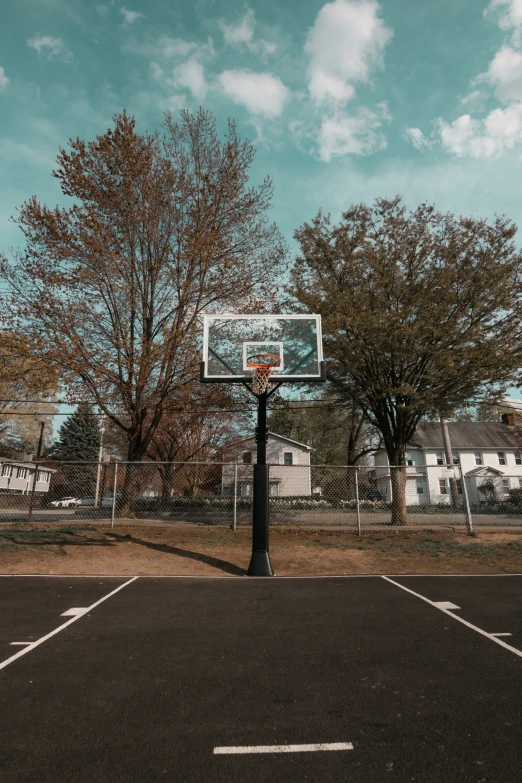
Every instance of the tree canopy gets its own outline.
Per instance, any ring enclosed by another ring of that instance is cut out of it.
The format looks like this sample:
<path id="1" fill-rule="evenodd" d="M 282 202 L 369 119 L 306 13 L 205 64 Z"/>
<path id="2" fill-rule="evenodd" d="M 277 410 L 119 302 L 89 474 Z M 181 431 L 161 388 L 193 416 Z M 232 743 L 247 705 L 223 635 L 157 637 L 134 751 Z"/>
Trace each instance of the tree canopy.
<path id="1" fill-rule="evenodd" d="M 16 315 L 18 327 L 24 331 L 37 355 L 58 371 L 72 397 L 91 400 L 127 436 L 127 459 L 138 462 L 144 457 L 161 420 L 168 395 L 197 378 L 199 355 L 199 320 L 201 311 L 240 305 L 262 292 L 283 269 L 287 249 L 276 226 L 267 220 L 273 189 L 268 177 L 256 188 L 247 184 L 255 148 L 247 141 L 241 141 L 232 122 L 223 140 L 219 140 L 213 116 L 202 110 L 196 116 L 184 111 L 178 124 L 167 114 L 163 136 L 136 133 L 134 120 L 124 113 L 114 117 L 114 127 L 92 141 L 70 140 L 70 151 L 60 150 L 55 178 L 73 202 L 69 209 L 50 208 L 32 198 L 21 207 L 18 222 L 26 241 L 26 248 L 2 264 L 10 284 L 9 319 Z"/>
<path id="2" fill-rule="evenodd" d="M 476 398 L 500 394 L 508 384 L 519 382 L 522 363 L 522 255 L 513 242 L 517 227 L 503 216 L 492 221 L 442 214 L 426 203 L 408 214 L 399 197 L 391 200 L 377 199 L 372 207 L 362 204 L 349 207 L 337 226 L 321 213 L 294 233 L 301 249 L 291 274 L 291 292 L 302 311 L 322 313 L 325 350 L 329 377 L 338 395 L 355 401 L 381 433 L 391 465 L 404 465 L 406 444 L 412 436 L 420 418 L 428 414 L 447 415 Z M 394 497 L 404 506 L 404 474 L 393 472 L 401 486 L 395 487 Z M 405 508 L 395 510 L 398 521 L 405 518 Z"/>

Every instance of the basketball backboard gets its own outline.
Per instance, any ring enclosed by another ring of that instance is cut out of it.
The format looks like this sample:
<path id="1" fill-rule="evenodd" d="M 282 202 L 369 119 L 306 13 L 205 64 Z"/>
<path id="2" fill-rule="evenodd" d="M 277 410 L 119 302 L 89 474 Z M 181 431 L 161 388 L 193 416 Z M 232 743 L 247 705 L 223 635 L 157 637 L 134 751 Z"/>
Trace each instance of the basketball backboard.
<path id="1" fill-rule="evenodd" d="M 251 382 L 252 370 L 246 362 L 249 357 L 256 354 L 271 354 L 279 357 L 280 363 L 271 376 L 271 382 L 305 382 L 325 380 L 322 346 L 321 315 L 262 315 L 204 314 L 203 359 L 201 366 L 201 382 Z"/>

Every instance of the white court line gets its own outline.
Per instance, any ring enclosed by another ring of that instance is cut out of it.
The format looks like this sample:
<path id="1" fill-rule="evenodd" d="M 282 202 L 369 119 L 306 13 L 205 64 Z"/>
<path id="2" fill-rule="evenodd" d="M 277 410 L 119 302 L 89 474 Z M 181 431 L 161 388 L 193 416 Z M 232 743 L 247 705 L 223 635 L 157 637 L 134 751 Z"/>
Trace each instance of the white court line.
<path id="1" fill-rule="evenodd" d="M 522 577 L 522 573 L 482 574 L 446 574 L 414 573 L 386 574 L 368 573 L 364 574 L 333 574 L 302 576 L 287 576 L 275 575 L 269 579 L 273 581 L 336 579 L 358 579 L 394 577 L 403 578 L 467 578 L 499 578 Z M 0 574 L 0 578 L 48 578 L 85 579 L 115 579 L 122 578 L 122 574 Z M 247 574 L 240 576 L 198 575 L 172 575 L 150 574 L 140 574 L 139 578 L 160 579 L 222 580 L 233 582 L 239 582 L 245 578 Z M 256 579 L 266 581 L 268 577 L 248 577 L 248 581 Z"/>
<path id="2" fill-rule="evenodd" d="M 91 607 L 74 607 L 70 609 L 61 614 L 61 616 L 73 616 L 82 615 L 88 612 L 90 608 Z"/>
<path id="3" fill-rule="evenodd" d="M 84 614 L 78 614 L 49 633 L 18 652 L 14 655 L 0 663 L 0 670 L 4 668 L 13 662 L 58 633 L 65 628 L 80 619 Z M 88 611 L 93 609 L 122 589 L 139 578 L 137 575 L 115 589 L 110 593 L 104 596 L 89 607 L 88 606 Z"/>
<path id="4" fill-rule="evenodd" d="M 450 610 L 452 611 L 461 609 L 460 608 L 460 607 L 449 601 L 443 601 L 439 602 L 434 602 L 434 605 L 438 608 Z"/>
<path id="5" fill-rule="evenodd" d="M 491 636 L 497 637 L 501 637 L 512 636 L 512 634 L 510 633 L 506 633 L 502 632 L 504 633 L 492 633 Z"/>
<path id="6" fill-rule="evenodd" d="M 393 580 L 383 575 L 381 578 L 424 601 L 449 616 L 499 645 L 509 650 L 518 656 L 522 658 L 522 651 L 515 648 L 499 639 L 493 634 L 488 633 L 458 616 L 451 611 L 440 607 L 434 602 Z"/>
<path id="7" fill-rule="evenodd" d="M 216 754 L 261 754 L 282 753 L 305 752 L 330 751 L 352 750 L 354 745 L 350 742 L 344 743 L 331 743 L 283 745 L 253 746 L 245 746 L 215 747 L 213 753 Z"/>
<path id="8" fill-rule="evenodd" d="M 10 646 L 27 646 L 33 644 L 32 642 L 12 642 L 11 641 Z"/>

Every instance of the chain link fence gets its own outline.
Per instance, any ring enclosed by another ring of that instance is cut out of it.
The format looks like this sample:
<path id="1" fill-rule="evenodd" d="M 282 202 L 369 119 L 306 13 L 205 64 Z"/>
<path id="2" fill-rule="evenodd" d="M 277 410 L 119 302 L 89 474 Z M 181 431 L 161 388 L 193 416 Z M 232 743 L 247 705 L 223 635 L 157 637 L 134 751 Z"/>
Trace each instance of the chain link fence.
<path id="1" fill-rule="evenodd" d="M 0 459 L 0 522 L 29 521 L 37 522 L 98 520 L 117 524 L 121 519 L 146 523 L 222 525 L 237 528 L 252 525 L 253 464 L 207 462 L 165 463 L 86 462 L 70 463 L 45 462 L 27 463 Z M 522 527 L 522 475 L 507 475 L 485 468 L 462 475 L 460 466 L 358 466 L 270 465 L 270 523 L 274 527 L 365 530 L 382 526 L 433 527 L 461 527 L 471 532 L 474 527 Z"/>

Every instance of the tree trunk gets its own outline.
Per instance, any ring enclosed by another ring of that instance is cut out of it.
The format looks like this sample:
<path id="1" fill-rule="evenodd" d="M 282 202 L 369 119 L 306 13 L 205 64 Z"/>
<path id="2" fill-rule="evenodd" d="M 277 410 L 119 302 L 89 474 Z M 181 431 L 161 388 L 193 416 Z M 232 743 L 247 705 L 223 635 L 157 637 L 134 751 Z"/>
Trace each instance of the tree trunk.
<path id="1" fill-rule="evenodd" d="M 391 524 L 401 526 L 407 525 L 406 494 L 406 465 L 399 466 L 390 468 L 391 476 L 392 497 L 391 510 Z"/>
<path id="2" fill-rule="evenodd" d="M 167 502 L 171 497 L 172 487 L 174 480 L 174 465 L 171 463 L 167 463 L 159 467 L 162 487 L 161 490 L 161 496 L 162 502 Z"/>

